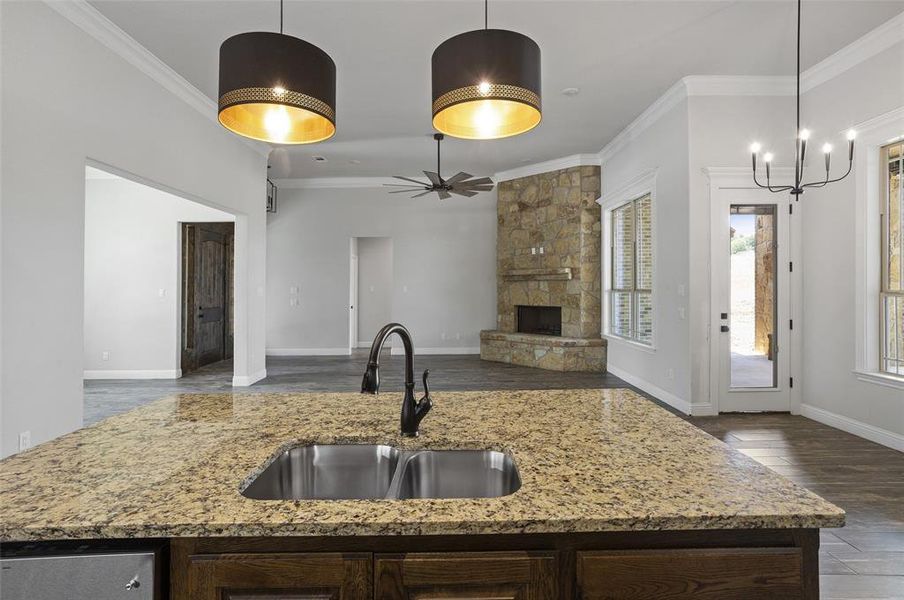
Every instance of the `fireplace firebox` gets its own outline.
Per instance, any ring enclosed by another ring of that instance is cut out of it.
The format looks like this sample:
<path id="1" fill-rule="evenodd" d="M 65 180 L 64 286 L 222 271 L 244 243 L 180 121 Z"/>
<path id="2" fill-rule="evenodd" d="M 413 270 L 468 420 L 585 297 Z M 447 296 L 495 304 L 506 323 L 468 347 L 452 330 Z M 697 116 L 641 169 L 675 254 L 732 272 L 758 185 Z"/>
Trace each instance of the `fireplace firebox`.
<path id="1" fill-rule="evenodd" d="M 522 333 L 537 334 L 555 336 L 562 336 L 562 330 L 561 307 L 543 306 L 517 306 L 517 332 Z"/>

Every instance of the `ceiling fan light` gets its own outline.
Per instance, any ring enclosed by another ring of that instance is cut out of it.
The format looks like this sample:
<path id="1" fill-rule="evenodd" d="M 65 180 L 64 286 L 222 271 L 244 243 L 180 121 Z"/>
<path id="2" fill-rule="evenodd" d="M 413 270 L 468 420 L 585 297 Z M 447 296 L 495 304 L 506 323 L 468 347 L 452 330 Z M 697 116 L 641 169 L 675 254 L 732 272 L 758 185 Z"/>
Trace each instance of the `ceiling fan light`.
<path id="1" fill-rule="evenodd" d="M 335 122 L 336 68 L 330 56 L 319 48 L 303 40 L 283 34 L 268 32 L 248 32 L 229 37 L 221 46 L 219 69 L 219 123 L 235 133 L 256 140 L 281 144 L 302 144 L 318 142 L 332 137 L 336 130 Z"/>
<path id="2" fill-rule="evenodd" d="M 436 130 L 454 137 L 469 139 L 495 139 L 513 136 L 529 131 L 538 125 L 542 118 L 541 99 L 540 48 L 532 39 L 517 32 L 495 29 L 481 29 L 460 34 L 450 38 L 437 47 L 432 56 L 432 103 L 433 125 Z"/>

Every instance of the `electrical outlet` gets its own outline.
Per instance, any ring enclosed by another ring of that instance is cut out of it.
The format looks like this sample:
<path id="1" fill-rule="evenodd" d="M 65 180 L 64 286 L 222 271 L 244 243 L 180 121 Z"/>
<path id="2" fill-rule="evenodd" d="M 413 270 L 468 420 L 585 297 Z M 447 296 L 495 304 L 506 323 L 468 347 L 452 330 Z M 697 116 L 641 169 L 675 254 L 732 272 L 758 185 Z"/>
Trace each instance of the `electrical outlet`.
<path id="1" fill-rule="evenodd" d="M 108 361 L 110 356 L 110 354 L 108 351 L 104 351 L 103 353 L 102 351 L 102 360 L 104 361 Z"/>
<path id="2" fill-rule="evenodd" d="M 531 249 L 531 253 L 532 255 L 536 255 L 537 253 L 537 249 L 536 247 L 532 247 Z"/>
<path id="3" fill-rule="evenodd" d="M 298 286 L 290 286 L 290 290 L 289 293 L 292 294 L 297 294 L 299 293 L 299 289 Z"/>
<path id="4" fill-rule="evenodd" d="M 666 374 L 667 379 L 671 380 L 674 379 L 674 369 L 671 368 L 667 369 Z"/>
<path id="5" fill-rule="evenodd" d="M 164 288 L 160 288 L 158 291 L 158 297 L 162 299 L 166 297 L 166 289 Z"/>
<path id="6" fill-rule="evenodd" d="M 539 248 L 539 254 L 543 255 L 545 252 L 545 250 L 543 246 L 542 246 L 540 247 Z"/>
<path id="7" fill-rule="evenodd" d="M 18 434 L 18 450 L 21 451 L 25 450 L 31 447 L 31 434 L 30 430 L 28 431 L 23 431 Z"/>
<path id="8" fill-rule="evenodd" d="M 298 298 L 292 297 L 294 298 L 290 298 L 290 306 L 294 307 L 298 306 L 299 303 Z"/>
<path id="9" fill-rule="evenodd" d="M 678 307 L 678 310 L 679 318 L 683 320 L 686 318 L 686 311 L 685 307 Z"/>
<path id="10" fill-rule="evenodd" d="M 677 287 L 677 293 L 679 297 L 684 297 L 686 294 L 686 289 L 684 284 L 679 284 Z"/>

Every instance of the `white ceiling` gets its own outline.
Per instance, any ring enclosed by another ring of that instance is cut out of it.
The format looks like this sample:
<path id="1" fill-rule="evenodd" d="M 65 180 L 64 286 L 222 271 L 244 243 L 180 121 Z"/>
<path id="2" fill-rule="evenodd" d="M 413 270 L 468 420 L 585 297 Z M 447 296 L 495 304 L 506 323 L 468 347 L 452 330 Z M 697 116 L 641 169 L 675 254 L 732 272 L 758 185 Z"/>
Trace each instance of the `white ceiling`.
<path id="1" fill-rule="evenodd" d="M 795 4 L 792 0 L 698 1 L 640 1 L 490 0 L 489 27 L 513 29 L 532 37 L 542 48 L 543 123 L 531 133 L 503 140 L 477 142 L 449 139 L 444 144 L 443 173 L 465 170 L 478 176 L 576 153 L 597 152 L 680 77 L 688 75 L 791 75 L 794 71 Z M 322 47 L 337 63 L 337 135 L 326 143 L 281 148 L 271 155 L 271 177 L 350 177 L 416 173 L 436 165 L 430 120 L 430 57 L 435 46 L 454 34 L 482 26 L 483 8 L 481 0 L 329 1 L 286 0 L 285 31 Z M 92 0 L 95 7 L 211 98 L 216 99 L 219 43 L 242 31 L 271 30 L 278 27 L 277 0 Z M 806 69 L 904 10 L 904 0 L 813 0 L 804 2 L 802 67 Z M 569 86 L 581 89 L 577 96 L 567 97 L 560 92 Z M 326 156 L 327 162 L 315 162 L 312 156 Z"/>

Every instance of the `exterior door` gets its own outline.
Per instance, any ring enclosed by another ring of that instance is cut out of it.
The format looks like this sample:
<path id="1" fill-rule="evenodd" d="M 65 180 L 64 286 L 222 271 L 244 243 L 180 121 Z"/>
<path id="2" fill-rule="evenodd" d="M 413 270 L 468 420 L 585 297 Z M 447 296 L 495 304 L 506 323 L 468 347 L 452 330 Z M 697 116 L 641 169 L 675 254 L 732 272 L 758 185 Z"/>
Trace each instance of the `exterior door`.
<path id="1" fill-rule="evenodd" d="M 718 348 L 718 412 L 790 411 L 790 262 L 789 258 L 790 244 L 788 197 L 757 190 L 723 190 L 720 201 L 715 208 L 719 211 L 713 246 L 714 285 L 716 302 L 713 309 L 718 312 L 713 328 Z"/>
<path id="2" fill-rule="evenodd" d="M 234 229 L 233 223 L 185 223 L 183 227 L 183 330 L 182 371 L 186 372 L 208 364 L 230 358 L 232 354 L 232 268 Z"/>

